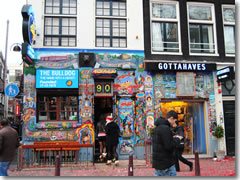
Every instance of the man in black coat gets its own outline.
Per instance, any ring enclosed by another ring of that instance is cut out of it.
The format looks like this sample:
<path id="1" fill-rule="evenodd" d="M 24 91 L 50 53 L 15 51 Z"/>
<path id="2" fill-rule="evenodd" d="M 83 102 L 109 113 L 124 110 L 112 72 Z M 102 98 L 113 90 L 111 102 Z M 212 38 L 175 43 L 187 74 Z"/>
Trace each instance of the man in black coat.
<path id="1" fill-rule="evenodd" d="M 113 117 L 111 116 L 107 116 L 106 119 L 106 123 L 105 127 L 106 137 L 107 155 L 107 165 L 110 165 L 112 161 L 113 163 L 114 161 L 115 165 L 118 165 L 119 161 L 118 160 L 118 155 L 116 151 L 117 150 L 117 146 L 119 142 L 119 138 L 120 130 L 118 125 L 113 121 Z"/>
<path id="2" fill-rule="evenodd" d="M 176 176 L 175 159 L 174 154 L 174 150 L 179 143 L 180 145 L 180 140 L 184 137 L 180 136 L 174 136 L 177 138 L 173 138 L 173 134 L 170 128 L 174 126 L 175 125 L 178 118 L 177 112 L 173 111 L 169 111 L 166 116 L 166 119 L 165 119 L 161 117 L 155 122 L 155 127 L 152 139 L 152 148 L 153 146 L 152 152 L 152 167 L 155 168 L 155 176 Z"/>
<path id="3" fill-rule="evenodd" d="M 176 127 L 174 129 L 176 135 L 178 135 L 183 136 L 183 138 L 180 143 L 176 148 L 175 152 L 176 164 L 175 162 L 176 171 L 180 171 L 179 162 L 179 160 L 185 164 L 189 166 L 191 172 L 193 168 L 193 163 L 190 161 L 189 161 L 182 156 L 183 152 L 184 152 L 184 130 L 182 126 L 178 125 L 178 121 L 176 124 Z"/>

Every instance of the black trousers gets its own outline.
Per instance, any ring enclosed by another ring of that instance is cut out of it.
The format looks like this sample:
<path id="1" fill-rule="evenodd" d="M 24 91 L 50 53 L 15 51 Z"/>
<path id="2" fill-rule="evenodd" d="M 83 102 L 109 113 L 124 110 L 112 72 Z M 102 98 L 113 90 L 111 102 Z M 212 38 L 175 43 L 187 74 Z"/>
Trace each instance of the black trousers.
<path id="1" fill-rule="evenodd" d="M 176 171 L 180 171 L 179 164 L 179 160 L 190 167 L 192 166 L 192 162 L 189 161 L 182 156 L 184 149 L 185 148 L 177 148 L 175 152 L 176 153 L 175 156 L 175 161 L 176 159 L 175 163 Z"/>
<path id="2" fill-rule="evenodd" d="M 117 145 L 115 145 L 107 144 L 107 160 L 113 160 L 115 157 L 115 160 L 118 160 L 118 155 L 116 151 L 117 149 Z"/>

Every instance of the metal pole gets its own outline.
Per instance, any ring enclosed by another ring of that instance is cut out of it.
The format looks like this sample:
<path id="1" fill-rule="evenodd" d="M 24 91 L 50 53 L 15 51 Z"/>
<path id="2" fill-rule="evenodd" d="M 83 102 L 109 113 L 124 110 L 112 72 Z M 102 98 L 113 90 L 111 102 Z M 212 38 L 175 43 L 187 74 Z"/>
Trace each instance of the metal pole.
<path id="1" fill-rule="evenodd" d="M 200 168 L 199 159 L 199 155 L 198 151 L 196 151 L 194 152 L 195 156 L 195 176 L 200 176 Z"/>
<path id="2" fill-rule="evenodd" d="M 3 76 L 4 75 L 3 79 L 4 81 L 4 117 L 7 118 L 8 112 L 8 99 L 5 93 L 5 89 L 7 85 L 6 83 L 7 79 L 7 59 L 8 45 L 8 41 L 9 25 L 9 20 L 7 20 L 6 36 L 5 52 L 4 68 L 4 72 Z"/>
<path id="3" fill-rule="evenodd" d="M 60 158 L 58 154 L 56 157 L 56 161 L 55 172 L 55 176 L 60 176 Z"/>
<path id="4" fill-rule="evenodd" d="M 129 165 L 128 172 L 128 176 L 133 176 L 133 155 L 131 152 L 129 155 Z"/>

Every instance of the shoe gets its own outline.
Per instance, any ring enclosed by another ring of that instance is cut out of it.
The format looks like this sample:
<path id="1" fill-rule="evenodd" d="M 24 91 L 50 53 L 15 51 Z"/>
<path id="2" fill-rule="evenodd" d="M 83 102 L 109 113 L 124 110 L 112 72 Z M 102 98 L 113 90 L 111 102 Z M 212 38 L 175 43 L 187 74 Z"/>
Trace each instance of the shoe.
<path id="1" fill-rule="evenodd" d="M 193 169 L 193 164 L 192 164 L 188 167 L 190 167 L 190 171 L 194 170 Z"/>
<path id="2" fill-rule="evenodd" d="M 108 153 L 102 153 L 102 157 L 105 158 L 107 154 Z"/>
<path id="3" fill-rule="evenodd" d="M 119 161 L 117 159 L 115 162 L 115 166 L 118 166 L 119 165 Z"/>
<path id="4" fill-rule="evenodd" d="M 107 165 L 111 165 L 112 161 L 111 160 L 107 160 L 106 166 Z"/>
<path id="5" fill-rule="evenodd" d="M 112 162 L 115 163 L 116 159 L 114 158 L 113 157 Z"/>

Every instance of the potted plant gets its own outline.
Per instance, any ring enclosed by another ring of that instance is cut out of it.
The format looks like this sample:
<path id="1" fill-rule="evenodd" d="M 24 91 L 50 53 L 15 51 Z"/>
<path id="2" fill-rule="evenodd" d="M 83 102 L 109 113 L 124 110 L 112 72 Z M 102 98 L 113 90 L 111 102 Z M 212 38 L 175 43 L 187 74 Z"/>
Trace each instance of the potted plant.
<path id="1" fill-rule="evenodd" d="M 219 141 L 220 144 L 220 140 L 221 142 L 223 137 L 224 137 L 224 130 L 222 126 L 221 125 L 217 125 L 217 127 L 216 127 L 214 132 L 213 133 L 213 134 Z M 221 150 L 221 146 L 219 145 L 219 149 L 217 153 L 216 151 L 216 155 L 218 159 L 224 159 L 225 155 L 225 151 L 223 150 Z"/>

